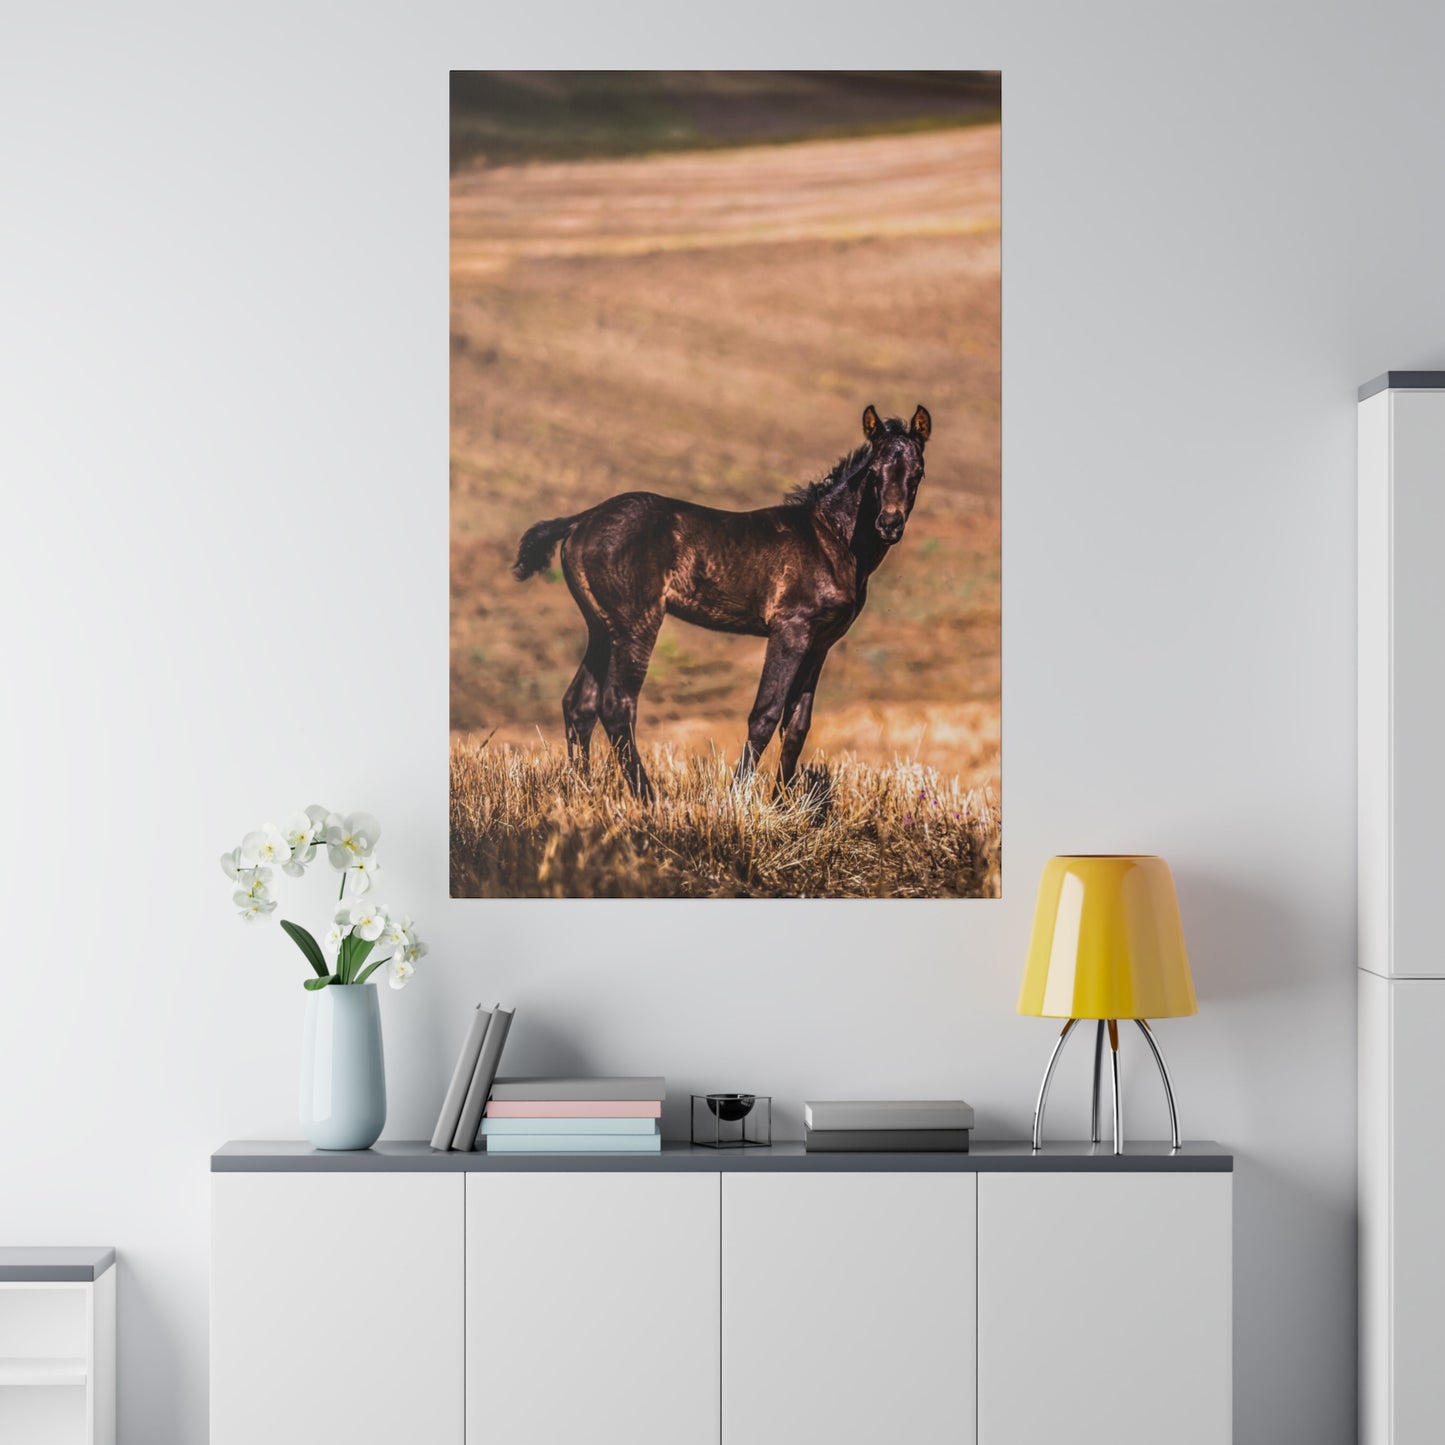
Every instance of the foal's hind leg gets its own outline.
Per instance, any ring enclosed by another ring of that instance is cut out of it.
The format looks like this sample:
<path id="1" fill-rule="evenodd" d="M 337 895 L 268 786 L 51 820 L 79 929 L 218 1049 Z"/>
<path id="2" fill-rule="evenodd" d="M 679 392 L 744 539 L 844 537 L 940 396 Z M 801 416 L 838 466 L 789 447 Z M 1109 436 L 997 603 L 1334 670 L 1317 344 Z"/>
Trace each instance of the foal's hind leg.
<path id="1" fill-rule="evenodd" d="M 637 702 L 662 619 L 659 608 L 656 613 L 637 619 L 625 637 L 614 635 L 600 706 L 602 721 L 619 763 L 635 794 L 645 800 L 654 799 L 655 791 L 642 763 L 636 741 Z"/>
<path id="2" fill-rule="evenodd" d="M 611 640 L 600 623 L 589 623 L 589 640 L 581 665 L 563 697 L 562 706 L 569 761 L 585 776 L 589 769 L 590 743 L 598 716 L 602 690 L 611 653 Z"/>

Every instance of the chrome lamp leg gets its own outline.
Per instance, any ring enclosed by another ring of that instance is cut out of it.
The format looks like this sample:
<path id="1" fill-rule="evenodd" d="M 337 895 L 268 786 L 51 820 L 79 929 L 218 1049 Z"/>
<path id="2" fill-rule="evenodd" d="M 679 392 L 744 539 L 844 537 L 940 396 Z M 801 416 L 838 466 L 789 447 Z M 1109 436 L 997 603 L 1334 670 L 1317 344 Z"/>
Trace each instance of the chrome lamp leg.
<path id="1" fill-rule="evenodd" d="M 1062 1050 L 1078 1020 L 1072 1017 L 1066 1023 L 1060 1033 L 1049 1059 L 1039 1092 L 1034 1116 L 1032 1142 L 1032 1149 L 1037 1152 L 1042 1148 L 1042 1123 L 1051 1079 Z"/>
<path id="2" fill-rule="evenodd" d="M 1096 1027 L 1096 1035 L 1094 1049 L 1091 1124 L 1091 1142 L 1096 1144 L 1101 1142 L 1100 1111 L 1102 1055 L 1105 1026 L 1104 1020 L 1098 1020 Z"/>
<path id="3" fill-rule="evenodd" d="M 1120 1086 L 1117 1021 L 1111 1018 L 1107 1023 L 1111 1053 L 1112 1093 L 1113 1111 L 1113 1152 L 1117 1155 L 1124 1153 L 1122 1099 Z"/>
<path id="4" fill-rule="evenodd" d="M 1159 1070 L 1167 1102 L 1170 1120 L 1172 1148 L 1177 1151 L 1181 1148 L 1181 1138 L 1173 1090 L 1171 1082 L 1164 1059 L 1147 1021 L 1140 1019 L 1136 1021 L 1152 1053 Z"/>
<path id="5" fill-rule="evenodd" d="M 1091 1124 L 1091 1142 L 1101 1143 L 1101 1095 L 1103 1040 L 1107 1029 L 1110 1051 L 1113 1124 L 1113 1154 L 1124 1154 L 1123 1105 L 1120 1076 L 1118 1019 L 1097 1021 L 1094 1052 Z M 1080 1019 L 1071 1018 L 1064 1025 L 1051 1052 L 1039 1091 L 1033 1121 L 1032 1148 L 1036 1152 L 1042 1149 L 1042 1125 L 1051 1081 L 1064 1046 Z M 1172 1083 L 1164 1060 L 1147 1020 L 1135 1019 L 1160 1071 L 1169 1113 L 1172 1150 L 1181 1149 L 1181 1138 Z"/>

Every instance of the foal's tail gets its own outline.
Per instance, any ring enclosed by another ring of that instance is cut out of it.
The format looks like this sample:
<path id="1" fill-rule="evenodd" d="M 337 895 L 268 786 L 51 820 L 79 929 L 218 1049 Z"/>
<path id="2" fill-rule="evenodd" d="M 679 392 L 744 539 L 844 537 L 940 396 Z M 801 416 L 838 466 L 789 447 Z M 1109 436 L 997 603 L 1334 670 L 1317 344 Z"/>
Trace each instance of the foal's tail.
<path id="1" fill-rule="evenodd" d="M 526 531 L 520 541 L 517 557 L 512 570 L 518 581 L 525 580 L 548 566 L 559 542 L 565 537 L 582 514 L 537 522 Z"/>

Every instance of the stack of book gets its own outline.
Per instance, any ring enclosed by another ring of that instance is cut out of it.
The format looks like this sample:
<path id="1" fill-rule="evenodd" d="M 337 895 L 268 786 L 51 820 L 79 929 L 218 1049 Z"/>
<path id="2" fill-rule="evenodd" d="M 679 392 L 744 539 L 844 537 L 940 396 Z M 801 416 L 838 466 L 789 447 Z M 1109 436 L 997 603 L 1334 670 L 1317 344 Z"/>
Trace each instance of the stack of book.
<path id="1" fill-rule="evenodd" d="M 487 1011 L 478 1005 L 467 1032 L 431 1141 L 431 1147 L 438 1150 L 476 1150 L 483 1111 L 495 1080 L 503 1048 L 515 1011 L 496 1007 Z"/>
<path id="2" fill-rule="evenodd" d="M 497 1078 L 480 1124 L 488 1153 L 568 1152 L 573 1153 L 627 1152 L 632 1153 L 659 1153 L 661 1148 L 660 1119 L 666 1088 L 662 1077 L 629 1078 Z"/>
<path id="3" fill-rule="evenodd" d="M 925 1100 L 921 1101 L 831 1101 L 804 1103 L 805 1149 L 809 1152 L 967 1152 L 974 1119 L 974 1109 L 962 1100 Z"/>

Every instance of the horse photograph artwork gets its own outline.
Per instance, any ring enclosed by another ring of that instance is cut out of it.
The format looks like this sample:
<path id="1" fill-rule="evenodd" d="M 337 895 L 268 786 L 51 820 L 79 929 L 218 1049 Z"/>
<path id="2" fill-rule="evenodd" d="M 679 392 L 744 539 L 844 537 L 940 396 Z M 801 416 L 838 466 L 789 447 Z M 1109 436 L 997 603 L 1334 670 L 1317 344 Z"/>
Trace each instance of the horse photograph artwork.
<path id="1" fill-rule="evenodd" d="M 452 72 L 451 128 L 451 890 L 454 897 L 997 898 L 1001 875 L 1000 82 L 993 72 Z"/>

